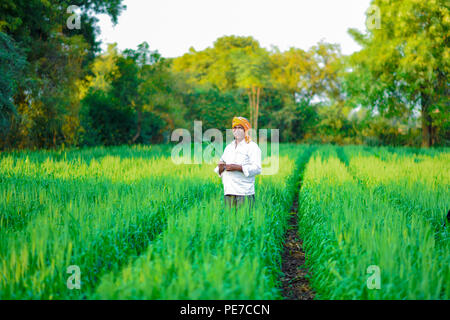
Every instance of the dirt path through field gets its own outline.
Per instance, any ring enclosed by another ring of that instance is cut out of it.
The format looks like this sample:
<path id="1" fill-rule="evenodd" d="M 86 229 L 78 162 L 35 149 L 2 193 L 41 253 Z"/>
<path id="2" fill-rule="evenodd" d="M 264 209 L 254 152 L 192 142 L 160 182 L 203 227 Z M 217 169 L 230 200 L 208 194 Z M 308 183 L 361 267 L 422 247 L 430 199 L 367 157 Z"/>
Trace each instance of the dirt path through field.
<path id="1" fill-rule="evenodd" d="M 296 191 L 294 198 L 293 204 L 290 211 L 289 225 L 285 237 L 285 242 L 282 257 L 282 271 L 285 276 L 281 278 L 282 286 L 282 296 L 288 300 L 311 300 L 314 298 L 315 294 L 310 287 L 307 279 L 306 278 L 308 271 L 305 266 L 305 254 L 302 248 L 302 241 L 298 235 L 298 225 L 297 221 L 298 205 L 298 197 L 301 186 L 300 182 L 298 188 Z"/>

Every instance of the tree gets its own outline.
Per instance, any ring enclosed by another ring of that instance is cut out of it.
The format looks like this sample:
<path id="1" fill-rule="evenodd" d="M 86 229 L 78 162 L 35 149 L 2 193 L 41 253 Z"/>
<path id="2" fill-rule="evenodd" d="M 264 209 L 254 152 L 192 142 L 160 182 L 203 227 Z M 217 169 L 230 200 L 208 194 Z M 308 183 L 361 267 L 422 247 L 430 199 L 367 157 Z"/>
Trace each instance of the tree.
<path id="1" fill-rule="evenodd" d="M 253 127 L 256 131 L 258 126 L 257 121 L 259 113 L 261 89 L 270 85 L 270 62 L 267 50 L 261 48 L 259 42 L 251 37 L 229 36 L 225 36 L 217 39 L 214 43 L 213 48 L 208 48 L 202 51 L 198 52 L 191 48 L 189 52 L 181 57 L 174 60 L 173 65 L 174 72 L 185 73 L 188 75 L 188 81 L 193 84 L 197 85 L 214 87 L 224 91 L 240 89 L 246 89 L 249 102 L 250 121 Z"/>
<path id="2" fill-rule="evenodd" d="M 250 121 L 253 129 L 258 133 L 258 121 L 261 89 L 269 86 L 270 68 L 269 53 L 264 49 L 258 47 L 256 48 L 245 48 L 241 50 L 235 50 L 232 54 L 234 67 L 236 71 L 236 81 L 238 87 L 246 89 L 249 101 L 250 115 Z"/>
<path id="3" fill-rule="evenodd" d="M 291 47 L 288 51 L 280 52 L 276 47 L 271 56 L 271 75 L 274 86 L 279 90 L 286 93 L 283 108 L 275 113 L 276 124 L 283 127 L 282 138 L 289 141 L 299 141 L 303 139 L 310 139 L 315 134 L 320 132 L 332 136 L 343 133 L 339 130 L 344 127 L 342 120 L 350 110 L 346 108 L 341 86 L 342 58 L 339 46 L 321 41 L 307 51 Z"/>
<path id="4" fill-rule="evenodd" d="M 83 144 L 92 145 L 96 143 L 110 144 L 127 143 L 131 144 L 138 143 L 161 142 L 164 129 L 172 129 L 176 126 L 184 126 L 184 111 L 180 102 L 182 98 L 177 87 L 178 83 L 169 71 L 169 62 L 162 58 L 157 51 L 150 51 L 148 44 L 144 42 L 135 49 L 127 49 L 122 52 L 118 52 L 115 45 L 110 45 L 107 52 L 94 60 L 90 67 L 91 73 L 81 85 L 83 94 L 83 104 L 82 121 L 83 129 L 82 136 Z M 115 121 L 123 117 L 123 122 Z"/>
<path id="5" fill-rule="evenodd" d="M 135 116 L 132 109 L 126 106 L 120 105 L 117 100 L 108 92 L 91 87 L 81 102 L 82 106 L 80 113 L 81 130 L 80 135 L 80 143 L 87 146 L 104 145 L 119 145 L 128 143 L 133 135 L 133 130 L 135 127 Z"/>
<path id="6" fill-rule="evenodd" d="M 316 65 L 310 53 L 300 49 L 291 47 L 288 51 L 280 52 L 278 48 L 270 55 L 271 63 L 271 75 L 275 87 L 280 90 L 288 92 L 291 97 L 293 102 L 297 101 L 297 97 L 300 96 L 304 99 L 311 100 L 314 95 L 311 84 L 315 82 L 314 78 Z"/>
<path id="7" fill-rule="evenodd" d="M 13 103 L 13 97 L 15 93 L 17 85 L 22 76 L 22 70 L 25 64 L 25 58 L 19 50 L 13 39 L 0 31 L 0 149 L 4 148 L 7 142 L 6 139 L 10 126 L 10 120 L 12 116 L 17 114 L 17 111 Z"/>
<path id="8" fill-rule="evenodd" d="M 116 42 L 108 45 L 106 52 L 101 55 L 97 56 L 92 62 L 89 67 L 89 72 L 84 79 L 80 79 L 79 83 L 80 99 L 83 99 L 89 89 L 97 90 L 101 90 L 107 93 L 111 88 L 111 80 L 116 76 L 118 71 L 117 62 L 119 55 Z"/>
<path id="9" fill-rule="evenodd" d="M 167 113 L 168 109 L 177 107 L 177 103 L 170 96 L 172 92 L 174 79 L 170 76 L 166 62 L 157 51 L 150 51 L 148 43 L 144 42 L 138 46 L 137 50 L 128 49 L 124 51 L 124 57 L 119 58 L 118 62 L 119 72 L 120 76 L 113 81 L 113 90 L 121 103 L 129 105 L 135 110 L 137 116 L 136 125 L 136 132 L 131 141 L 134 144 L 141 135 L 143 122 L 145 112 L 148 117 L 151 113 L 156 118 L 163 118 L 173 126 L 174 115 L 178 112 L 182 116 L 181 110 L 171 110 L 170 115 Z M 161 126 L 153 125 L 153 128 L 161 129 Z"/>
<path id="10" fill-rule="evenodd" d="M 421 113 L 422 129 L 422 147 L 430 147 L 435 143 L 436 129 L 433 123 L 433 117 L 444 119 L 449 119 L 448 90 L 448 81 L 450 57 L 449 40 L 450 13 L 448 5 L 445 0 L 432 0 L 428 1 L 410 0 L 373 0 L 372 4 L 378 6 L 381 13 L 381 29 L 372 28 L 364 34 L 351 28 L 350 33 L 364 48 L 352 56 L 352 64 L 353 72 L 349 74 L 347 85 L 348 91 L 358 102 L 372 109 L 376 108 L 380 113 L 389 117 L 419 109 Z"/>
<path id="11" fill-rule="evenodd" d="M 17 89 L 13 97 L 13 103 L 18 113 L 10 120 L 9 139 L 13 139 L 16 147 L 55 147 L 63 143 L 70 144 L 76 144 L 76 132 L 79 125 L 80 96 L 78 83 L 86 74 L 85 68 L 99 50 L 99 43 L 95 40 L 98 33 L 96 13 L 107 13 L 115 23 L 120 13 L 125 7 L 121 5 L 121 0 L 59 0 L 55 1 L 33 0 L 5 0 L 0 3 L 0 29 L 10 37 L 18 44 L 26 59 L 26 66 L 23 73 L 22 81 L 17 83 Z M 71 4 L 79 7 L 81 18 L 81 29 L 69 29 L 66 23 L 71 14 L 66 11 Z"/>

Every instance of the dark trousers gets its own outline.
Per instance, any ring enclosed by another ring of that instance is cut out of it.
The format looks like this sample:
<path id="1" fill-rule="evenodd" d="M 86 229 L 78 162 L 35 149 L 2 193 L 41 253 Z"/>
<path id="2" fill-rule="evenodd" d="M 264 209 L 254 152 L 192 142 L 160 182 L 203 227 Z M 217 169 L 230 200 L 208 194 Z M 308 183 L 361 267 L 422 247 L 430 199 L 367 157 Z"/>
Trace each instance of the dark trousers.
<path id="1" fill-rule="evenodd" d="M 232 207 L 239 208 L 246 200 L 249 204 L 250 209 L 252 209 L 254 205 L 255 201 L 255 196 L 254 194 L 252 195 L 245 196 L 241 195 L 224 195 L 224 199 L 225 203 L 230 209 Z"/>

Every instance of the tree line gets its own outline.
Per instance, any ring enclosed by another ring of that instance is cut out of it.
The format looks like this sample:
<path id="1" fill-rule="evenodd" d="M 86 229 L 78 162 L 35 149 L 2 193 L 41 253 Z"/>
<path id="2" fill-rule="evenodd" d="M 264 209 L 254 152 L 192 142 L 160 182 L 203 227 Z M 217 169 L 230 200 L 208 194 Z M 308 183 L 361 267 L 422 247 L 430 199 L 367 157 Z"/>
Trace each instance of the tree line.
<path id="1" fill-rule="evenodd" d="M 169 142 L 171 131 L 177 128 L 193 129 L 194 120 L 202 121 L 204 130 L 209 128 L 228 129 L 234 115 L 248 116 L 253 128 L 279 128 L 281 142 L 425 146 L 448 146 L 450 140 L 448 87 L 449 61 L 449 8 L 445 1 L 373 0 L 381 15 L 379 28 L 368 28 L 366 32 L 348 30 L 363 49 L 348 56 L 342 54 L 338 45 L 320 41 L 308 50 L 293 48 L 282 52 L 276 47 L 265 49 L 251 36 L 224 36 L 217 39 L 212 46 L 200 51 L 190 48 L 188 52 L 178 58 L 164 58 L 144 41 L 135 49 L 118 50 L 112 43 L 104 53 L 100 52 L 95 14 L 107 13 L 115 24 L 125 7 L 120 0 L 99 1 L 84 1 L 4 0 L 0 6 L 0 149 L 27 148 L 31 149 L 82 146 Z M 80 7 L 80 29 L 68 29 L 67 24 L 68 14 L 66 10 L 71 4 Z"/>

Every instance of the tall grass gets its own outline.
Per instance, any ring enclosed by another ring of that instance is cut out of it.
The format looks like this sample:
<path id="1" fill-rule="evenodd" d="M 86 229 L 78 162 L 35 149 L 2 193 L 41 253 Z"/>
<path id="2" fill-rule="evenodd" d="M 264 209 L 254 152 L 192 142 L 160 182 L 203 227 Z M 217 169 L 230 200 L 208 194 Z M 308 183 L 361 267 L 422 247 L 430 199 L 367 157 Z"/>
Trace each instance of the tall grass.
<path id="1" fill-rule="evenodd" d="M 407 214 L 418 214 L 428 221 L 439 231 L 446 231 L 444 225 L 449 208 L 450 190 L 450 154 L 442 153 L 434 157 L 424 156 L 399 157 L 394 153 L 389 160 L 384 160 L 371 156 L 353 156 L 349 150 L 344 150 L 350 159 L 348 169 L 362 186 L 387 201 L 392 205 Z M 450 243 L 448 231 L 445 242 Z"/>
<path id="2" fill-rule="evenodd" d="M 424 151 L 410 149 L 322 146 L 316 153 L 313 146 L 282 144 L 280 148 L 280 166 L 277 175 L 256 177 L 256 208 L 251 212 L 244 207 L 237 212 L 224 208 L 222 183 L 213 170 L 215 164 L 175 165 L 170 158 L 171 146 L 128 146 L 29 152 L 0 153 L 0 299 L 129 299 L 280 299 L 281 252 L 291 204 L 301 177 L 302 187 L 299 197 L 299 229 L 310 268 L 311 283 L 319 299 L 448 299 L 450 295 L 450 266 L 449 228 L 442 225 L 449 198 L 449 157 L 445 150 Z M 72 264 L 81 268 L 81 290 L 67 289 L 67 268 Z M 367 268 L 372 264 L 380 267 L 382 288 L 371 290 L 367 286 Z"/>
<path id="3" fill-rule="evenodd" d="M 233 292 L 226 295 L 245 298 L 276 296 L 282 240 L 284 232 L 286 211 L 292 201 L 295 178 L 294 162 L 303 149 L 291 146 L 281 146 L 283 156 L 279 175 L 273 176 L 257 177 L 258 214 L 254 216 L 242 213 L 225 215 L 223 205 L 223 188 L 220 180 L 213 171 L 214 165 L 176 165 L 171 161 L 169 149 L 138 147 L 97 148 L 81 150 L 26 152 L 2 154 L 0 158 L 0 254 L 3 258 L 0 265 L 0 299 L 93 299 L 105 296 L 105 290 L 96 287 L 104 288 L 107 278 L 125 273 L 151 256 L 151 265 L 158 264 L 165 279 L 172 272 L 165 265 L 164 255 L 154 256 L 155 249 L 174 242 L 181 247 L 189 233 L 180 231 L 195 225 L 191 232 L 193 243 L 188 243 L 190 250 L 199 250 L 204 253 L 205 260 L 193 262 L 176 250 L 178 257 L 175 266 L 192 264 L 192 268 L 208 268 L 210 262 L 205 250 L 215 247 L 229 271 L 230 252 L 234 255 L 238 250 L 245 265 L 253 271 L 253 279 L 264 287 L 258 288 L 247 280 L 247 284 L 237 285 L 240 281 L 232 277 L 241 271 L 237 264 L 235 270 L 222 278 L 211 269 L 216 285 L 234 286 Z M 66 271 L 71 264 L 81 268 L 81 290 L 68 290 L 66 281 L 69 276 Z M 224 296 L 211 289 L 207 291 L 207 280 L 204 284 L 202 297 L 216 298 Z M 138 273 L 149 282 L 153 273 L 147 274 L 144 267 Z M 150 297 L 174 296 L 168 287 L 164 295 Z M 173 231 L 178 231 L 179 240 L 174 238 Z M 193 280 L 189 285 L 200 284 L 199 280 Z M 126 282 L 122 287 L 131 288 L 131 283 Z M 215 238 L 224 235 L 227 242 Z M 194 297 L 198 294 L 192 291 L 189 296 Z M 244 282 L 245 273 L 239 276 Z M 202 241 L 196 247 L 194 241 Z M 109 292 L 113 296 L 118 289 Z M 229 220 L 229 226 L 222 223 Z M 125 288 L 121 296 L 127 294 Z"/>
<path id="4" fill-rule="evenodd" d="M 288 210 L 291 204 L 297 174 L 295 170 L 295 161 L 283 156 L 280 161 L 282 165 L 278 174 L 271 176 L 261 176 L 257 185 L 256 208 L 251 212 L 246 205 L 236 212 L 224 207 L 222 196 L 213 198 L 208 202 L 192 208 L 182 215 L 169 217 L 167 228 L 140 258 L 118 273 L 105 276 L 97 290 L 97 297 L 105 299 L 269 299 L 280 298 L 278 279 L 280 268 L 282 244 Z M 309 155 L 307 149 L 299 161 L 307 161 Z"/>
<path id="5" fill-rule="evenodd" d="M 299 231 L 304 241 L 304 246 L 312 275 L 312 285 L 316 291 L 318 299 L 448 299 L 450 295 L 450 250 L 441 248 L 436 242 L 432 225 L 420 215 L 406 213 L 393 206 L 389 202 L 366 189 L 357 182 L 344 164 L 340 161 L 334 148 L 328 147 L 318 152 L 307 165 L 302 190 L 300 194 Z M 370 289 L 367 285 L 368 276 L 367 269 L 371 265 L 379 266 L 381 273 L 381 289 Z M 372 174 L 377 173 L 372 166 Z"/>
<path id="6" fill-rule="evenodd" d="M 161 158 L 157 161 L 107 156 L 97 159 L 89 159 L 89 164 L 80 157 L 76 157 L 69 161 L 39 158 L 33 155 L 27 159 L 3 157 L 1 164 L 0 203 L 3 210 L 1 214 L 0 247 L 1 262 L 0 297 L 4 299 L 25 298 L 55 299 L 72 297 L 85 298 L 96 285 L 99 278 L 103 273 L 120 268 L 122 264 L 139 255 L 165 226 L 168 217 L 211 197 L 220 186 L 208 172 L 212 172 L 212 166 L 190 166 L 183 169 L 176 167 L 166 158 Z M 67 275 L 66 270 L 69 265 L 79 265 L 83 274 L 83 291 L 68 290 L 66 284 Z"/>

